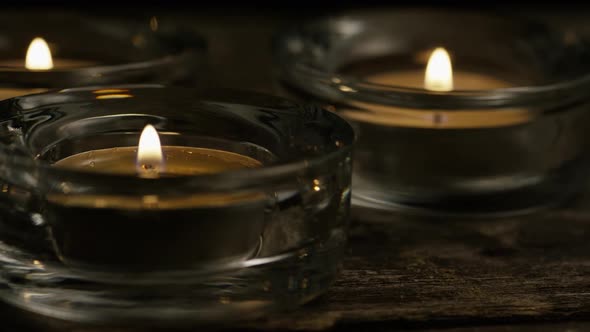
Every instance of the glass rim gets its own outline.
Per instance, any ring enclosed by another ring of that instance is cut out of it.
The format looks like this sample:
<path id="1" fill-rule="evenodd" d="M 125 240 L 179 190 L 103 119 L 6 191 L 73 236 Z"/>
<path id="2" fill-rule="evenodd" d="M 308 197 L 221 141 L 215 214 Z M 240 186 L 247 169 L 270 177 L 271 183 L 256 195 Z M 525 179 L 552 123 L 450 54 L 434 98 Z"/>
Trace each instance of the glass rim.
<path id="1" fill-rule="evenodd" d="M 168 22 L 156 30 L 150 30 L 147 22 L 143 23 L 137 20 L 127 20 L 115 17 L 105 17 L 89 14 L 77 15 L 67 12 L 60 12 L 44 15 L 35 12 L 27 13 L 18 10 L 14 10 L 0 15 L 3 18 L 26 15 L 25 19 L 33 21 L 38 16 L 45 20 L 37 24 L 40 31 L 47 28 L 47 34 L 53 34 L 54 38 L 41 34 L 50 44 L 61 29 L 57 24 L 63 20 L 76 22 L 85 26 L 92 35 L 85 37 L 80 37 L 75 34 L 67 37 L 79 42 L 94 38 L 102 38 L 97 42 L 107 44 L 123 41 L 133 33 L 142 36 L 155 46 L 155 52 L 145 52 L 140 48 L 135 56 L 129 52 L 114 53 L 118 56 L 108 61 L 88 54 L 80 55 L 52 54 L 54 59 L 76 59 L 89 62 L 65 67 L 56 66 L 49 70 L 31 70 L 24 68 L 25 53 L 22 54 L 22 66 L 0 64 L 0 78 L 5 81 L 0 88 L 59 88 L 78 85 L 127 83 L 126 78 L 120 79 L 112 78 L 113 75 L 120 73 L 136 75 L 158 75 L 158 72 L 181 65 L 189 67 L 204 64 L 208 46 L 206 39 L 199 31 L 181 22 Z M 11 30 L 0 33 L 12 41 L 20 40 L 20 36 L 11 36 Z M 5 55 L 0 60 L 13 60 L 16 58 Z M 129 41 L 129 47 L 133 47 L 133 42 Z M 8 19 L 6 25 L 12 22 Z"/>
<path id="2" fill-rule="evenodd" d="M 131 188 L 133 192 L 140 192 L 144 193 L 150 191 L 161 193 L 169 192 L 174 194 L 180 188 L 188 190 L 208 191 L 234 189 L 241 188 L 245 189 L 258 187 L 288 177 L 294 177 L 316 167 L 326 166 L 341 159 L 352 151 L 353 145 L 355 139 L 353 130 L 349 123 L 337 115 L 324 109 L 320 109 L 323 115 L 327 116 L 343 139 L 342 144 L 326 154 L 307 156 L 294 160 L 252 168 L 237 169 L 215 173 L 152 178 L 146 178 L 130 175 L 93 172 L 77 169 L 55 167 L 50 163 L 33 158 L 29 155 L 20 155 L 13 150 L 10 145 L 0 144 L 0 163 L 5 165 L 3 172 L 34 174 L 43 174 L 39 177 L 47 176 L 55 180 L 99 186 L 115 184 L 121 187 Z M 47 96 L 58 96 L 71 92 L 91 91 L 97 89 L 159 89 L 193 91 L 200 90 L 193 88 L 171 87 L 155 84 L 132 84 L 128 85 L 113 85 L 80 87 L 58 90 L 7 99 L 0 103 L 0 108 L 12 107 L 31 98 Z M 297 111 L 302 110 L 304 106 L 282 98 L 255 92 L 224 89 L 215 89 L 215 91 L 235 91 L 259 97 L 285 101 L 294 106 L 290 111 Z M 12 117 L 1 120 L 15 119 Z M 34 108 L 43 106 L 38 104 Z M 256 106 L 254 103 L 248 106 Z"/>
<path id="3" fill-rule="evenodd" d="M 473 14 L 509 22 L 518 20 L 518 24 L 523 26 L 532 25 L 540 26 L 553 30 L 549 25 L 533 19 L 511 14 L 486 13 L 474 10 L 465 10 L 454 12 L 448 10 L 410 9 L 383 12 L 368 9 L 360 12 L 339 14 L 315 19 L 298 26 L 292 26 L 273 36 L 275 61 L 279 70 L 279 79 L 287 85 L 304 91 L 314 96 L 330 99 L 337 102 L 359 101 L 383 105 L 413 108 L 420 112 L 421 108 L 440 109 L 451 112 L 468 108 L 496 108 L 501 113 L 503 107 L 515 107 L 528 106 L 550 102 L 566 102 L 574 98 L 578 98 L 580 94 L 590 88 L 590 70 L 574 77 L 558 81 L 536 84 L 522 84 L 503 88 L 456 90 L 445 92 L 440 92 L 394 84 L 382 84 L 368 81 L 360 77 L 322 68 L 310 64 L 304 59 L 316 56 L 307 51 L 304 56 L 289 54 L 289 42 L 304 37 L 302 31 L 314 31 L 314 38 L 323 34 L 329 39 L 330 47 L 337 48 L 343 38 L 336 27 L 339 23 L 357 20 L 367 20 L 374 16 L 401 15 L 407 11 L 419 15 L 423 13 L 439 15 L 469 15 Z M 590 44 L 584 38 L 582 46 L 590 51 Z M 320 25 L 323 31 L 317 30 Z"/>
<path id="4" fill-rule="evenodd" d="M 413 102 L 415 102 L 416 111 L 421 111 L 425 107 L 432 109 L 443 109 L 450 112 L 471 108 L 497 108 L 500 113 L 504 107 L 520 107 L 554 101 L 565 102 L 577 97 L 576 92 L 590 89 L 590 74 L 573 80 L 542 85 L 518 86 L 485 90 L 456 90 L 445 92 L 430 91 L 425 89 L 374 83 L 351 76 L 324 71 L 298 63 L 292 66 L 285 66 L 287 72 L 282 78 L 286 83 L 319 97 L 330 97 L 336 102 L 358 101 L 393 106 L 405 106 L 412 108 Z M 322 92 L 329 92 L 329 94 L 322 94 Z"/>

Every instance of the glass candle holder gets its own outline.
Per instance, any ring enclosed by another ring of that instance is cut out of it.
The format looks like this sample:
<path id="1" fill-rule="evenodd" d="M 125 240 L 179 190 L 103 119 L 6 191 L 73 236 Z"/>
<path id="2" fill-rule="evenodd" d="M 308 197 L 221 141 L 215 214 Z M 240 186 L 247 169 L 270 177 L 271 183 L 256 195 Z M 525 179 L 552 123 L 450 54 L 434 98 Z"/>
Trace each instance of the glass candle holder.
<path id="1" fill-rule="evenodd" d="M 349 120 L 359 137 L 355 151 L 353 182 L 353 206 L 431 214 L 470 215 L 492 215 L 521 213 L 559 203 L 579 190 L 588 174 L 589 105 L 586 91 L 590 86 L 590 49 L 586 40 L 572 32 L 556 31 L 540 23 L 502 16 L 494 16 L 465 11 L 454 12 L 419 10 L 370 11 L 323 18 L 286 30 L 275 38 L 274 50 L 282 93 L 324 105 Z M 436 75 L 450 75 L 450 81 L 442 84 Z M 429 58 L 435 66 L 430 69 Z"/>
<path id="2" fill-rule="evenodd" d="M 1 299 L 28 310 L 63 319 L 86 322 L 161 325 L 205 323 L 222 324 L 289 309 L 315 298 L 329 286 L 337 271 L 345 242 L 350 200 L 352 128 L 338 116 L 317 108 L 300 106 L 280 98 L 234 91 L 207 91 L 179 88 L 113 86 L 98 88 L 77 88 L 10 99 L 0 103 L 3 116 L 0 122 L 0 226 Z M 142 141 L 162 142 L 158 176 L 140 176 L 154 168 L 147 167 L 141 156 L 158 150 L 143 148 Z M 143 128 L 153 137 L 138 136 Z"/>
<path id="3" fill-rule="evenodd" d="M 205 60 L 205 41 L 191 30 L 171 24 L 159 24 L 155 17 L 149 22 L 142 22 L 92 17 L 67 13 L 28 13 L 7 11 L 0 15 L 0 78 L 3 83 L 0 86 L 0 99 L 45 91 L 49 89 L 108 84 L 135 83 L 182 83 L 193 79 L 193 73 L 198 72 Z"/>

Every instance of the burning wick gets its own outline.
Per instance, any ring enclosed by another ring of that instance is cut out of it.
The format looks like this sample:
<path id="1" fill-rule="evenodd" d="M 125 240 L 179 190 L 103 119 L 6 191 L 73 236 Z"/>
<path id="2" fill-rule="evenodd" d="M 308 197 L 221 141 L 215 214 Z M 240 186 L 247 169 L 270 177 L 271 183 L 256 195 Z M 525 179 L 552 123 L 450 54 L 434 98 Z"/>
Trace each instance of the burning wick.
<path id="1" fill-rule="evenodd" d="M 157 178 L 164 170 L 163 154 L 158 134 L 155 128 L 151 125 L 146 125 L 141 134 L 138 145 L 136 168 L 138 175 L 145 178 Z"/>

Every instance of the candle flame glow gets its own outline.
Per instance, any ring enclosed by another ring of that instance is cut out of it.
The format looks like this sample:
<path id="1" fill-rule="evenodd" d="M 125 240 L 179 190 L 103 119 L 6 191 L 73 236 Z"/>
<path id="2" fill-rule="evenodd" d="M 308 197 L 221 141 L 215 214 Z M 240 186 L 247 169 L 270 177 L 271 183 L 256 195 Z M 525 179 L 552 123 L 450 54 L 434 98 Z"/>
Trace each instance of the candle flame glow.
<path id="1" fill-rule="evenodd" d="M 164 169 L 163 154 L 158 134 L 156 130 L 153 126 L 148 124 L 146 125 L 141 134 L 139 141 L 137 153 L 137 159 L 136 168 L 138 173 L 141 177 L 152 178 L 156 178 Z"/>
<path id="2" fill-rule="evenodd" d="M 431 54 L 426 67 L 424 82 L 424 88 L 433 91 L 449 91 L 453 90 L 453 73 L 451 61 L 448 52 L 443 48 L 436 48 Z"/>
<path id="3" fill-rule="evenodd" d="M 53 62 L 51 52 L 47 43 L 43 38 L 37 37 L 32 40 L 26 53 L 25 68 L 31 70 L 49 70 L 53 68 Z"/>

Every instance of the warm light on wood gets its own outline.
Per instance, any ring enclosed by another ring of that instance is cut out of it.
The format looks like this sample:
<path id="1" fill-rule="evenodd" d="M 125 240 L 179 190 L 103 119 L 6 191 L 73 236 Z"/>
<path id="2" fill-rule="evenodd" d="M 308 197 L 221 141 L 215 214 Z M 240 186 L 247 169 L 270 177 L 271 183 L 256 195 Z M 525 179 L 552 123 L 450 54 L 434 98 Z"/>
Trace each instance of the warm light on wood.
<path id="1" fill-rule="evenodd" d="M 49 70 L 53 68 L 53 62 L 51 52 L 47 43 L 43 38 L 38 37 L 33 39 L 28 48 L 26 56 L 25 67 L 30 70 Z"/>
<path id="2" fill-rule="evenodd" d="M 453 73 L 451 61 L 448 52 L 443 48 L 436 48 L 431 54 L 426 68 L 424 80 L 424 88 L 433 91 L 449 91 L 453 90 Z"/>

